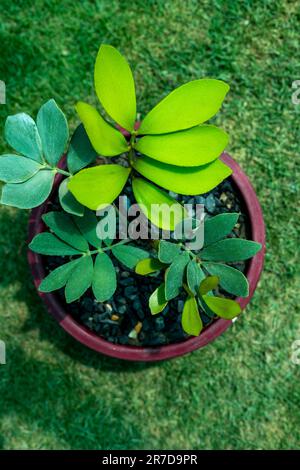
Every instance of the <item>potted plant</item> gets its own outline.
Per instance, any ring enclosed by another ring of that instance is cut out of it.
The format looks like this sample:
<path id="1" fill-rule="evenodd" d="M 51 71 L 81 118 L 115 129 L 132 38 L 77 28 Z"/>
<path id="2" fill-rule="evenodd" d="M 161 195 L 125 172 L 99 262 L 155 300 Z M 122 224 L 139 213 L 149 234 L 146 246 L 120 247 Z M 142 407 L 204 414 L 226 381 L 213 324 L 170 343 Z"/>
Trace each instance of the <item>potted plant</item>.
<path id="1" fill-rule="evenodd" d="M 66 118 L 53 99 L 40 108 L 36 121 L 24 113 L 7 117 L 4 137 L 19 155 L 7 154 L 0 157 L 0 180 L 4 182 L 1 204 L 32 210 L 29 231 L 30 242 L 28 255 L 36 287 L 50 312 L 69 333 L 84 344 L 100 352 L 123 359 L 151 361 L 164 359 L 184 354 L 206 344 L 224 331 L 241 312 L 252 296 L 261 273 L 264 254 L 264 225 L 260 207 L 251 184 L 239 167 L 224 151 L 228 141 L 228 135 L 216 126 L 204 123 L 217 113 L 230 87 L 220 80 L 208 79 L 195 80 L 177 88 L 153 108 L 139 124 L 136 120 L 136 102 L 133 76 L 126 60 L 114 47 L 101 45 L 95 64 L 95 90 L 106 113 L 105 118 L 89 104 L 80 102 L 75 106 L 81 121 L 70 140 Z M 207 212 L 203 220 L 202 208 Z"/>

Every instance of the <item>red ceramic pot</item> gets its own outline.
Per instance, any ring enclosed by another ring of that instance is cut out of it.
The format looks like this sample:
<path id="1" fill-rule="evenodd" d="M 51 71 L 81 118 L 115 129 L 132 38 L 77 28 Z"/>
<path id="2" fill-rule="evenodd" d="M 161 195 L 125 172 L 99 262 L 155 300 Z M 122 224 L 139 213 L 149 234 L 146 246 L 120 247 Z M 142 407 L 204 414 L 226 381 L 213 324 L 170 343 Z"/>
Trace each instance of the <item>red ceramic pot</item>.
<path id="1" fill-rule="evenodd" d="M 103 354 L 124 360 L 137 361 L 158 361 L 183 355 L 205 346 L 219 336 L 232 324 L 232 320 L 218 319 L 204 329 L 198 337 L 191 337 L 181 342 L 163 346 L 147 347 L 130 346 L 113 344 L 100 337 L 79 323 L 68 313 L 66 305 L 62 304 L 61 300 L 56 293 L 42 293 L 38 291 L 49 312 L 70 335 L 88 347 Z M 245 174 L 237 163 L 228 155 L 228 154 L 223 153 L 221 158 L 233 171 L 231 178 L 244 202 L 250 224 L 251 239 L 262 244 L 262 250 L 250 260 L 246 274 L 250 289 L 248 298 L 236 298 L 243 310 L 248 304 L 254 293 L 262 271 L 265 253 L 265 229 L 262 211 L 253 187 Z M 47 212 L 48 200 L 41 206 L 32 210 L 29 225 L 29 242 L 37 234 L 46 229 L 41 218 L 43 214 Z M 36 288 L 45 276 L 44 261 L 43 256 L 28 250 L 28 258 Z"/>

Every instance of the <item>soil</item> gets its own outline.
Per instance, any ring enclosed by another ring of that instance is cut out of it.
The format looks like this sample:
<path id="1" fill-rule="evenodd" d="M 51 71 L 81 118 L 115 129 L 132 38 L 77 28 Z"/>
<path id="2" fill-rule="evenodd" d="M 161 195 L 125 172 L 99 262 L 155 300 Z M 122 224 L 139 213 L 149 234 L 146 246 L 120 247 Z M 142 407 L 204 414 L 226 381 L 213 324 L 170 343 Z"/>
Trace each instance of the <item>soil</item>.
<path id="1" fill-rule="evenodd" d="M 77 302 L 67 305 L 65 301 L 63 289 L 57 292 L 64 307 L 77 321 L 108 341 L 118 344 L 142 346 L 157 346 L 184 341 L 188 336 L 181 328 L 181 316 L 186 295 L 183 291 L 177 298 L 170 301 L 162 313 L 152 316 L 148 306 L 149 295 L 163 282 L 163 276 L 161 272 L 145 277 L 139 275 L 120 264 L 116 259 L 112 257 L 117 273 L 117 290 L 111 299 L 103 303 L 97 303 L 90 288 Z M 244 206 L 239 194 L 229 178 L 207 194 L 191 197 L 169 193 L 181 203 L 197 204 L 204 204 L 205 210 L 208 217 L 227 212 L 239 212 L 241 217 L 229 237 L 252 238 L 248 230 L 249 224 Z M 45 257 L 45 267 L 47 272 L 66 262 L 66 258 L 56 257 Z M 200 313 L 204 327 L 212 323 L 216 317 L 209 317 L 200 309 Z M 230 264 L 245 273 L 247 269 L 247 262 Z M 151 247 L 150 241 L 139 241 L 139 244 L 150 251 Z M 132 200 L 131 186 L 125 187 L 125 194 Z M 227 297 L 234 298 L 220 289 L 219 293 Z M 51 209 L 59 208 L 55 202 Z M 133 243 L 137 246 L 137 240 Z"/>

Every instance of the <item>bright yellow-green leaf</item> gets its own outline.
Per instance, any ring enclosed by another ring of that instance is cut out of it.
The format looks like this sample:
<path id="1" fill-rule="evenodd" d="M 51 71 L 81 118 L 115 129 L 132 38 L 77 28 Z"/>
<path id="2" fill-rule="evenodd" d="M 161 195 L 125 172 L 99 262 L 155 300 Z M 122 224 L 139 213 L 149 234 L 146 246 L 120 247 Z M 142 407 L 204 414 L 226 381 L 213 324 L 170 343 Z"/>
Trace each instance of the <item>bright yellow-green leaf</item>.
<path id="1" fill-rule="evenodd" d="M 138 262 L 135 268 L 135 272 L 138 274 L 143 275 L 147 275 L 155 272 L 160 270 L 166 266 L 165 264 L 161 262 L 156 258 L 147 258 Z"/>
<path id="2" fill-rule="evenodd" d="M 124 136 L 117 130 L 105 121 L 94 107 L 84 102 L 78 102 L 76 106 L 76 110 L 83 124 L 92 145 L 98 153 L 104 156 L 113 156 L 118 155 L 128 150 L 128 145 Z"/>
<path id="3" fill-rule="evenodd" d="M 219 277 L 217 276 L 207 276 L 201 283 L 199 289 L 200 294 L 203 295 L 207 294 L 210 291 L 214 289 L 218 286 L 219 282 Z"/>
<path id="4" fill-rule="evenodd" d="M 206 164 L 216 159 L 223 151 L 228 143 L 228 135 L 221 129 L 211 125 L 202 125 L 183 131 L 162 135 L 146 136 L 139 139 L 135 147 L 138 151 L 154 159 L 162 162 L 180 166 L 198 166 Z"/>
<path id="5" fill-rule="evenodd" d="M 241 313 L 241 308 L 239 304 L 235 301 L 230 299 L 219 297 L 204 295 L 203 298 L 208 307 L 215 313 L 220 317 L 224 318 L 229 320 L 232 319 Z"/>
<path id="6" fill-rule="evenodd" d="M 95 65 L 95 71 L 94 75 L 96 92 L 101 103 L 106 111 L 116 122 L 129 131 L 133 131 L 136 117 L 136 101 L 134 81 L 131 70 L 126 60 L 114 47 L 107 45 L 101 45 L 97 57 Z"/>
<path id="7" fill-rule="evenodd" d="M 177 224 L 187 217 L 187 214 L 182 205 L 180 204 L 167 193 L 159 189 L 147 181 L 141 178 L 135 178 L 132 183 L 133 190 L 135 198 L 139 205 L 142 211 L 151 222 L 160 228 L 167 230 L 174 230 Z"/>
<path id="8" fill-rule="evenodd" d="M 167 189 L 180 194 L 189 195 L 195 195 L 205 193 L 211 190 L 219 184 L 226 178 L 232 174 L 232 170 L 218 159 L 209 164 L 198 167 L 182 167 L 166 164 L 147 157 L 140 157 L 135 160 L 134 167 L 138 172 L 155 183 Z"/>
<path id="9" fill-rule="evenodd" d="M 165 298 L 165 285 L 163 282 L 151 295 L 149 299 L 149 307 L 152 314 L 157 314 L 163 311 L 163 310 L 166 306 L 168 302 Z"/>
<path id="10" fill-rule="evenodd" d="M 100 165 L 92 168 L 84 169 L 71 178 L 68 185 L 68 188 L 74 196 L 78 202 L 91 209 L 96 210 L 102 206 L 111 204 L 121 192 L 127 180 L 131 170 L 116 164 L 110 164 L 108 165 Z"/>
<path id="11" fill-rule="evenodd" d="M 182 314 L 182 320 L 181 318 L 182 327 L 185 332 L 190 335 L 197 336 L 199 335 L 203 327 L 202 321 L 199 313 L 197 303 L 195 297 L 189 296 L 185 302 Z"/>
<path id="12" fill-rule="evenodd" d="M 190 128 L 206 121 L 216 114 L 229 90 L 229 86 L 223 81 L 212 79 L 200 79 L 185 84 L 177 88 L 173 91 L 154 107 L 145 117 L 139 129 L 139 134 L 161 134 Z"/>

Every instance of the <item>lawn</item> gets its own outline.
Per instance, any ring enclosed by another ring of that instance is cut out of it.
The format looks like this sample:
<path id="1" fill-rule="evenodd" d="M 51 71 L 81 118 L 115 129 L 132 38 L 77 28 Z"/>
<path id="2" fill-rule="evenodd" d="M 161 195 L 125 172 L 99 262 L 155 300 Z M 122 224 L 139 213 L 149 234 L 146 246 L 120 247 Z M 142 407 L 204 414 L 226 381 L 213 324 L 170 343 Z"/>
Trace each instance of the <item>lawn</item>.
<path id="1" fill-rule="evenodd" d="M 7 105 L 0 105 L 0 152 L 9 150 L 2 138 L 6 115 L 24 111 L 34 116 L 42 103 L 53 96 L 66 113 L 73 130 L 78 122 L 73 104 L 80 98 L 96 103 L 93 88 L 93 64 L 100 42 L 108 43 L 118 47 L 131 63 L 137 84 L 139 110 L 142 115 L 170 90 L 187 81 L 206 76 L 223 79 L 231 85 L 231 93 L 215 121 L 230 133 L 231 141 L 228 150 L 246 171 L 253 183 L 263 208 L 267 230 L 267 257 L 262 279 L 247 312 L 221 337 L 205 348 L 184 357 L 154 365 L 126 363 L 104 357 L 86 349 L 66 334 L 46 312 L 34 289 L 26 260 L 27 212 L 5 207 L 0 207 L 0 338 L 6 342 L 8 364 L 0 366 L 0 448 L 7 449 L 297 449 L 300 445 L 300 367 L 291 362 L 292 342 L 300 338 L 299 307 L 299 208 L 297 203 L 299 175 L 300 107 L 292 103 L 292 82 L 300 77 L 299 44 L 300 2 L 283 0 L 209 1 L 152 0 L 129 2 L 114 0 L 83 1 L 59 0 L 2 0 L 0 16 L 0 79 L 6 82 Z"/>

